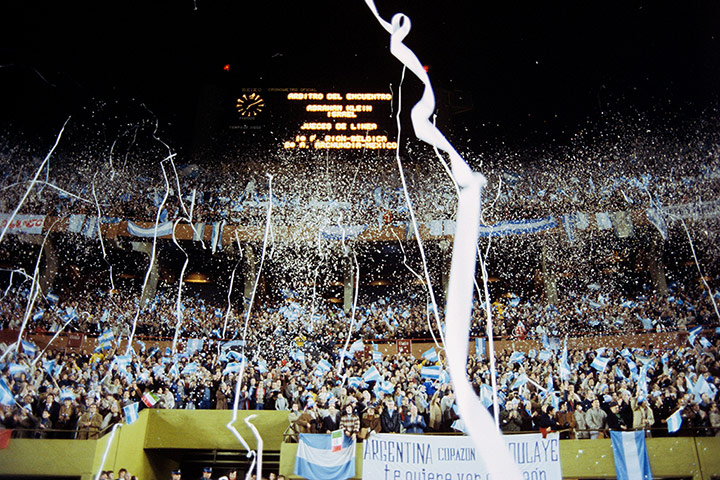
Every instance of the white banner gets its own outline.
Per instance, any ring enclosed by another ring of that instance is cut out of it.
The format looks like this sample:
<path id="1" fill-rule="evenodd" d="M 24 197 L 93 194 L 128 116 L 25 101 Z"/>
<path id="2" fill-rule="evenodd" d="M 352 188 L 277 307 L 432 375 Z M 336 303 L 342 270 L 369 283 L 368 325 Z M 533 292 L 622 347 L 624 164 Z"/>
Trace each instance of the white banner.
<path id="1" fill-rule="evenodd" d="M 720 216 L 720 200 L 715 200 L 713 201 L 709 201 L 677 205 L 671 205 L 663 207 L 663 213 L 669 215 L 671 220 L 675 220 L 680 219 L 697 221 L 707 219 L 716 218 Z"/>
<path id="2" fill-rule="evenodd" d="M 378 434 L 366 439 L 363 445 L 363 480 L 401 480 L 412 479 L 435 480 L 503 480 L 491 478 L 480 455 L 476 450 L 471 438 L 467 436 L 442 436 Z M 539 434 L 504 435 L 504 438 L 511 455 L 519 467 L 524 480 L 562 480 L 559 452 L 559 434 L 551 433 L 544 438 Z"/>
<path id="3" fill-rule="evenodd" d="M 42 234 L 42 230 L 45 219 L 45 215 L 16 215 L 7 230 L 7 234 Z M 0 230 L 4 229 L 12 215 L 9 214 L 0 214 Z"/>

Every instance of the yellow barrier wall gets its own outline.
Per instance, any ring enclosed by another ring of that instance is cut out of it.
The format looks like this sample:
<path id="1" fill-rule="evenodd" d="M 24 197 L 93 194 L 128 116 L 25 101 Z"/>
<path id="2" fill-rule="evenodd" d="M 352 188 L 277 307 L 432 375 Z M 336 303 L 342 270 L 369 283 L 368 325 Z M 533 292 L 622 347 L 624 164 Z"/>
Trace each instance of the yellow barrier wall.
<path id="1" fill-rule="evenodd" d="M 97 440 L 45 440 L 23 439 L 11 439 L 7 449 L 0 450 L 0 475 L 6 476 L 23 475 L 31 476 L 56 475 L 78 476 L 84 479 L 92 475 L 93 460 L 97 444 Z"/>
<path id="2" fill-rule="evenodd" d="M 182 410 L 162 410 L 146 409 L 141 412 L 138 421 L 131 425 L 124 425 L 117 430 L 108 450 L 106 461 L 101 465 L 103 456 L 111 438 L 108 434 L 98 440 L 47 440 L 11 439 L 8 449 L 0 450 L 0 476 L 28 476 L 59 475 L 75 476 L 88 480 L 100 469 L 118 471 L 121 467 L 144 480 L 167 480 L 170 470 L 178 465 L 166 457 L 166 449 L 189 450 L 199 449 L 244 450 L 239 442 L 224 426 L 232 417 L 232 411 Z M 714 476 L 720 476 L 720 437 L 653 438 L 646 440 L 653 473 L 656 477 L 690 477 L 694 480 L 710 480 Z M 560 447 L 563 478 L 568 479 L 599 478 L 616 478 L 610 439 L 596 440 L 561 440 Z M 253 414 L 259 415 L 252 421 L 262 435 L 266 451 L 281 451 L 280 472 L 291 477 L 298 444 L 282 444 L 282 435 L 287 425 L 287 412 L 263 411 L 239 411 L 236 426 L 251 448 L 256 448 L 256 440 L 242 419 Z M 359 444 L 356 470 L 359 479 L 362 471 L 361 447 Z"/>

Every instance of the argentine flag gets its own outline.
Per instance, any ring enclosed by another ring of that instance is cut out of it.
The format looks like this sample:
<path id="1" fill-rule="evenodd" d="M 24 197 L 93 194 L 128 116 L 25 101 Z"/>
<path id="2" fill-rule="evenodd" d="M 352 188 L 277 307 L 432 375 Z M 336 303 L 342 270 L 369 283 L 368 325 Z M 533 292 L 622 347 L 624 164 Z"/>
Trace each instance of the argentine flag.
<path id="1" fill-rule="evenodd" d="M 32 342 L 24 340 L 20 340 L 23 348 L 24 353 L 25 353 L 29 356 L 34 357 L 37 353 L 38 347 L 32 343 Z"/>
<path id="2" fill-rule="evenodd" d="M 475 350 L 476 358 L 479 359 L 482 357 L 486 356 L 486 347 L 485 340 L 486 339 L 477 337 L 476 339 L 475 337 Z"/>
<path id="3" fill-rule="evenodd" d="M 16 403 L 13 395 L 11 391 L 5 382 L 1 377 L 0 379 L 0 405 L 8 406 L 12 406 Z"/>
<path id="4" fill-rule="evenodd" d="M 294 475 L 310 479 L 337 480 L 344 480 L 355 476 L 355 441 L 343 435 L 343 442 L 339 451 L 332 451 L 332 440 L 330 434 L 300 434 L 294 470 Z"/>
<path id="5" fill-rule="evenodd" d="M 368 382 L 377 381 L 381 380 L 381 376 L 380 376 L 379 372 L 375 366 L 372 366 L 364 373 L 362 377 L 363 381 L 367 383 Z"/>
<path id="6" fill-rule="evenodd" d="M 668 433 L 673 433 L 677 432 L 680 428 L 682 423 L 682 415 L 681 417 L 682 408 L 680 408 L 671 415 L 667 420 Z"/>
<path id="7" fill-rule="evenodd" d="M 513 352 L 510 357 L 508 361 L 508 363 L 522 363 L 523 360 L 525 355 L 523 352 Z"/>
<path id="8" fill-rule="evenodd" d="M 362 383 L 363 383 L 361 378 L 359 377 L 349 377 L 348 380 L 348 386 L 356 389 L 361 387 Z"/>
<path id="9" fill-rule="evenodd" d="M 360 339 L 356 341 L 350 346 L 349 352 L 352 354 L 359 352 L 364 351 L 364 346 L 363 341 L 364 340 Z"/>
<path id="10" fill-rule="evenodd" d="M 595 357 L 595 358 L 591 364 L 591 367 L 601 372 L 604 372 L 610 360 L 610 358 L 604 358 L 600 356 Z"/>
<path id="11" fill-rule="evenodd" d="M 652 480 L 652 475 L 645 440 L 645 432 L 642 430 L 638 431 L 628 432 L 610 431 L 617 479 L 620 480 Z"/>
<path id="12" fill-rule="evenodd" d="M 229 362 L 225 368 L 222 373 L 223 377 L 229 373 L 233 373 L 240 372 L 242 369 L 242 363 L 238 362 Z"/>
<path id="13" fill-rule="evenodd" d="M 420 373 L 422 377 L 432 379 L 439 379 L 441 372 L 440 366 L 433 366 L 429 367 L 422 367 Z"/>
<path id="14" fill-rule="evenodd" d="M 422 354 L 422 358 L 428 361 L 433 363 L 438 361 L 438 355 L 434 347 L 432 347 L 426 351 Z"/>
<path id="15" fill-rule="evenodd" d="M 138 419 L 139 402 L 135 402 L 122 408 L 125 416 L 126 424 L 130 425 Z"/>
<path id="16" fill-rule="evenodd" d="M 689 333 L 688 340 L 692 346 L 693 345 L 694 345 L 695 340 L 698 335 L 702 332 L 702 326 L 698 326 L 688 331 L 690 332 Z"/>

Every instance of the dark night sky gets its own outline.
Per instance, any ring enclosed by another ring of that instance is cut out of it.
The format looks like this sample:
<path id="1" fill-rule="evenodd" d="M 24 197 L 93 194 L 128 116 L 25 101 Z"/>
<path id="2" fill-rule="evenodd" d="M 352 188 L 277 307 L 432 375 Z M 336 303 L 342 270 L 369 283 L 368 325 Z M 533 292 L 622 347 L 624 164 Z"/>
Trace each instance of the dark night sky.
<path id="1" fill-rule="evenodd" d="M 56 2 L 25 0 L 8 0 L 0 8 L 4 26 L 0 46 L 0 120 L 30 131 L 41 125 L 54 132 L 68 114 L 101 101 L 144 102 L 180 143 L 191 132 L 201 85 L 224 76 L 239 85 L 292 86 L 367 86 L 385 88 L 390 82 L 397 85 L 401 69 L 387 48 L 389 37 L 376 22 L 363 1 L 260 2 L 213 0 L 193 0 L 116 0 Z M 717 106 L 720 81 L 720 1 L 629 0 L 596 2 L 559 1 L 547 2 L 444 2 L 424 0 L 378 0 L 378 8 L 386 19 L 399 10 L 409 15 L 414 26 L 406 42 L 430 68 L 431 80 L 440 88 L 469 92 L 475 108 L 454 120 L 485 138 L 544 138 L 566 131 L 607 111 L 637 111 L 650 116 L 664 114 L 698 115 Z M 231 73 L 221 71 L 225 63 L 231 64 Z"/>

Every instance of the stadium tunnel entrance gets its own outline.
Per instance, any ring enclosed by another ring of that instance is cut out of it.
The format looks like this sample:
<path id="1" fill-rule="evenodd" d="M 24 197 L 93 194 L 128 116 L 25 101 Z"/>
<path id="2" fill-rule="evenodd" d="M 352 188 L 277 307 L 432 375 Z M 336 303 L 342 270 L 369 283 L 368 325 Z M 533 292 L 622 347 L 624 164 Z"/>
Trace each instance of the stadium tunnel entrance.
<path id="1" fill-rule="evenodd" d="M 240 450 L 214 449 L 180 449 L 167 448 L 163 449 L 145 449 L 149 461 L 155 471 L 160 472 L 166 470 L 168 465 L 175 465 L 172 469 L 178 468 L 182 470 L 183 478 L 201 478 L 203 468 L 209 467 L 213 469 L 213 478 L 224 476 L 233 468 L 237 469 L 238 478 L 244 478 L 247 471 L 252 467 L 254 472 L 257 466 L 253 466 L 252 457 L 248 458 L 247 453 L 244 449 Z M 269 472 L 278 472 L 280 467 L 280 451 L 262 450 L 262 464 L 263 476 L 267 476 Z"/>

